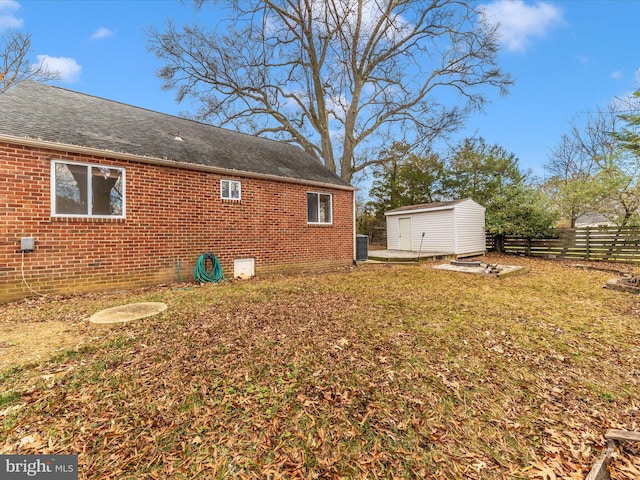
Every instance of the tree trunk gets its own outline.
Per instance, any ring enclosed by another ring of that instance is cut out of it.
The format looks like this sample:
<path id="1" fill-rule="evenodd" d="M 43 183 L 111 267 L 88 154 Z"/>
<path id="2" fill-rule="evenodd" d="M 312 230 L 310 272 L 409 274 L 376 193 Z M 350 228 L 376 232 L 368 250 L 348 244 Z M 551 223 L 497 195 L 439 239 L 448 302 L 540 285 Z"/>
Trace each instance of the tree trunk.
<path id="1" fill-rule="evenodd" d="M 500 235 L 494 235 L 494 246 L 496 253 L 500 254 L 504 253 L 504 235 L 498 234 Z"/>

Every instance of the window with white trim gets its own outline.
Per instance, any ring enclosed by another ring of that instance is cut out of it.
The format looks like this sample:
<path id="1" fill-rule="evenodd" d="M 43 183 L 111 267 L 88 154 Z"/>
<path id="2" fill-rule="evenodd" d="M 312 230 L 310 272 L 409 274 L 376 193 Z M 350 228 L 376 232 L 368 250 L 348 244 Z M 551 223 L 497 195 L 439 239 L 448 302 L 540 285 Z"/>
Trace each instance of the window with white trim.
<path id="1" fill-rule="evenodd" d="M 231 200 L 241 200 L 241 182 L 239 181 L 221 179 L 221 198 Z"/>
<path id="2" fill-rule="evenodd" d="M 52 160 L 51 165 L 51 212 L 53 216 L 74 217 L 125 218 L 125 168 Z"/>
<path id="3" fill-rule="evenodd" d="M 332 224 L 332 195 L 323 193 L 313 192 L 307 192 L 307 221 L 311 224 Z"/>

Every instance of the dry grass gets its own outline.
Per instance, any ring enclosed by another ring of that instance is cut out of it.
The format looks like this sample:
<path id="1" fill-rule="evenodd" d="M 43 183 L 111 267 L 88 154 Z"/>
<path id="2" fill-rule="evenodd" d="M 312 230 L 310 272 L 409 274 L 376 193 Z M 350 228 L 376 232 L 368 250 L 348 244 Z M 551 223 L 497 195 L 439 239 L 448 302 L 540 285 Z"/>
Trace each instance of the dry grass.
<path id="1" fill-rule="evenodd" d="M 79 453 L 80 478 L 286 478 L 583 479 L 603 447 L 603 434 L 609 427 L 640 431 L 640 301 L 637 296 L 601 288 L 611 274 L 577 269 L 561 262 L 495 257 L 491 260 L 530 266 L 530 274 L 500 280 L 432 269 L 428 266 L 362 266 L 353 271 L 277 278 L 185 289 L 170 287 L 133 292 L 127 301 L 164 301 L 170 308 L 161 316 L 103 331 L 104 339 L 67 352 L 48 362 L 7 370 L 0 377 L 1 453 Z M 122 295 L 80 296 L 60 301 L 20 302 L 0 310 L 0 316 L 82 318 L 100 309 L 123 303 Z M 637 478 L 640 459 L 623 451 L 612 468 L 615 479 Z"/>

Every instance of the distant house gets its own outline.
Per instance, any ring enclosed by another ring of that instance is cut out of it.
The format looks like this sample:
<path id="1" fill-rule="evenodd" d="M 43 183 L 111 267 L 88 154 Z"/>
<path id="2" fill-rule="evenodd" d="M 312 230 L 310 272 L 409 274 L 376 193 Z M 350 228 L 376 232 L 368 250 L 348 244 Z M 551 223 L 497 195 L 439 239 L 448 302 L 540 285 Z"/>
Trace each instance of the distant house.
<path id="1" fill-rule="evenodd" d="M 220 260 L 226 277 L 232 277 L 239 267 L 243 275 L 319 269 L 350 264 L 355 256 L 354 188 L 296 146 L 231 131 L 55 87 L 25 81 L 0 97 L 0 290 L 0 302 L 20 298 L 30 294 L 22 276 L 33 289 L 43 293 L 85 291 L 146 285 L 191 278 L 196 259 L 203 253 L 214 253 Z"/>
<path id="2" fill-rule="evenodd" d="M 576 218 L 575 223 L 575 228 L 600 227 L 615 226 L 615 224 L 609 220 L 606 216 L 600 213 L 585 213 Z"/>
<path id="3" fill-rule="evenodd" d="M 471 199 L 462 199 L 453 201 L 424 204 L 402 207 L 385 212 L 387 231 L 387 246 L 388 250 L 435 252 L 450 254 L 460 257 L 484 254 L 486 250 L 485 227 L 485 208 Z"/>

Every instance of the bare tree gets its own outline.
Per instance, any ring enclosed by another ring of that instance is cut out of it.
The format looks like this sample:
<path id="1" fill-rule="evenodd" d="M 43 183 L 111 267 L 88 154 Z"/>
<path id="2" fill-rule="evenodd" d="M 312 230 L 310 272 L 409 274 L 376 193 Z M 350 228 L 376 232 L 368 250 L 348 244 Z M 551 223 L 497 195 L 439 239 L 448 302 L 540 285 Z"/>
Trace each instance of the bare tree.
<path id="1" fill-rule="evenodd" d="M 58 79 L 59 73 L 47 69 L 45 65 L 41 64 L 32 64 L 30 60 L 31 48 L 31 35 L 13 32 L 0 34 L 0 94 L 4 93 L 12 86 L 22 81 L 27 80 L 46 81 Z"/>
<path id="2" fill-rule="evenodd" d="M 640 205 L 640 185 L 638 181 L 640 170 L 639 158 L 622 148 L 616 137 L 622 122 L 619 104 L 611 103 L 607 108 L 588 115 L 583 125 L 571 121 L 569 133 L 563 135 L 559 144 L 551 153 L 549 163 L 544 167 L 551 175 L 545 186 L 569 221 L 571 227 L 575 227 L 575 220 L 582 214 L 599 212 L 615 223 L 622 226 L 633 222 Z"/>
<path id="3" fill-rule="evenodd" d="M 198 104 L 196 118 L 297 144 L 349 182 L 354 174 L 380 161 L 379 151 L 396 141 L 421 146 L 459 126 L 470 110 L 482 108 L 486 99 L 483 86 L 497 87 L 504 94 L 511 81 L 509 76 L 501 72 L 496 63 L 496 29 L 487 24 L 481 12 L 463 0 L 239 0 L 214 2 L 215 6 L 228 8 L 228 17 L 211 30 L 201 25 L 186 26 L 179 29 L 170 21 L 163 32 L 151 29 L 149 48 L 165 63 L 158 76 L 164 80 L 164 88 L 176 90 L 178 102 L 189 98 Z M 197 0 L 201 15 L 205 12 L 207 0 Z"/>

